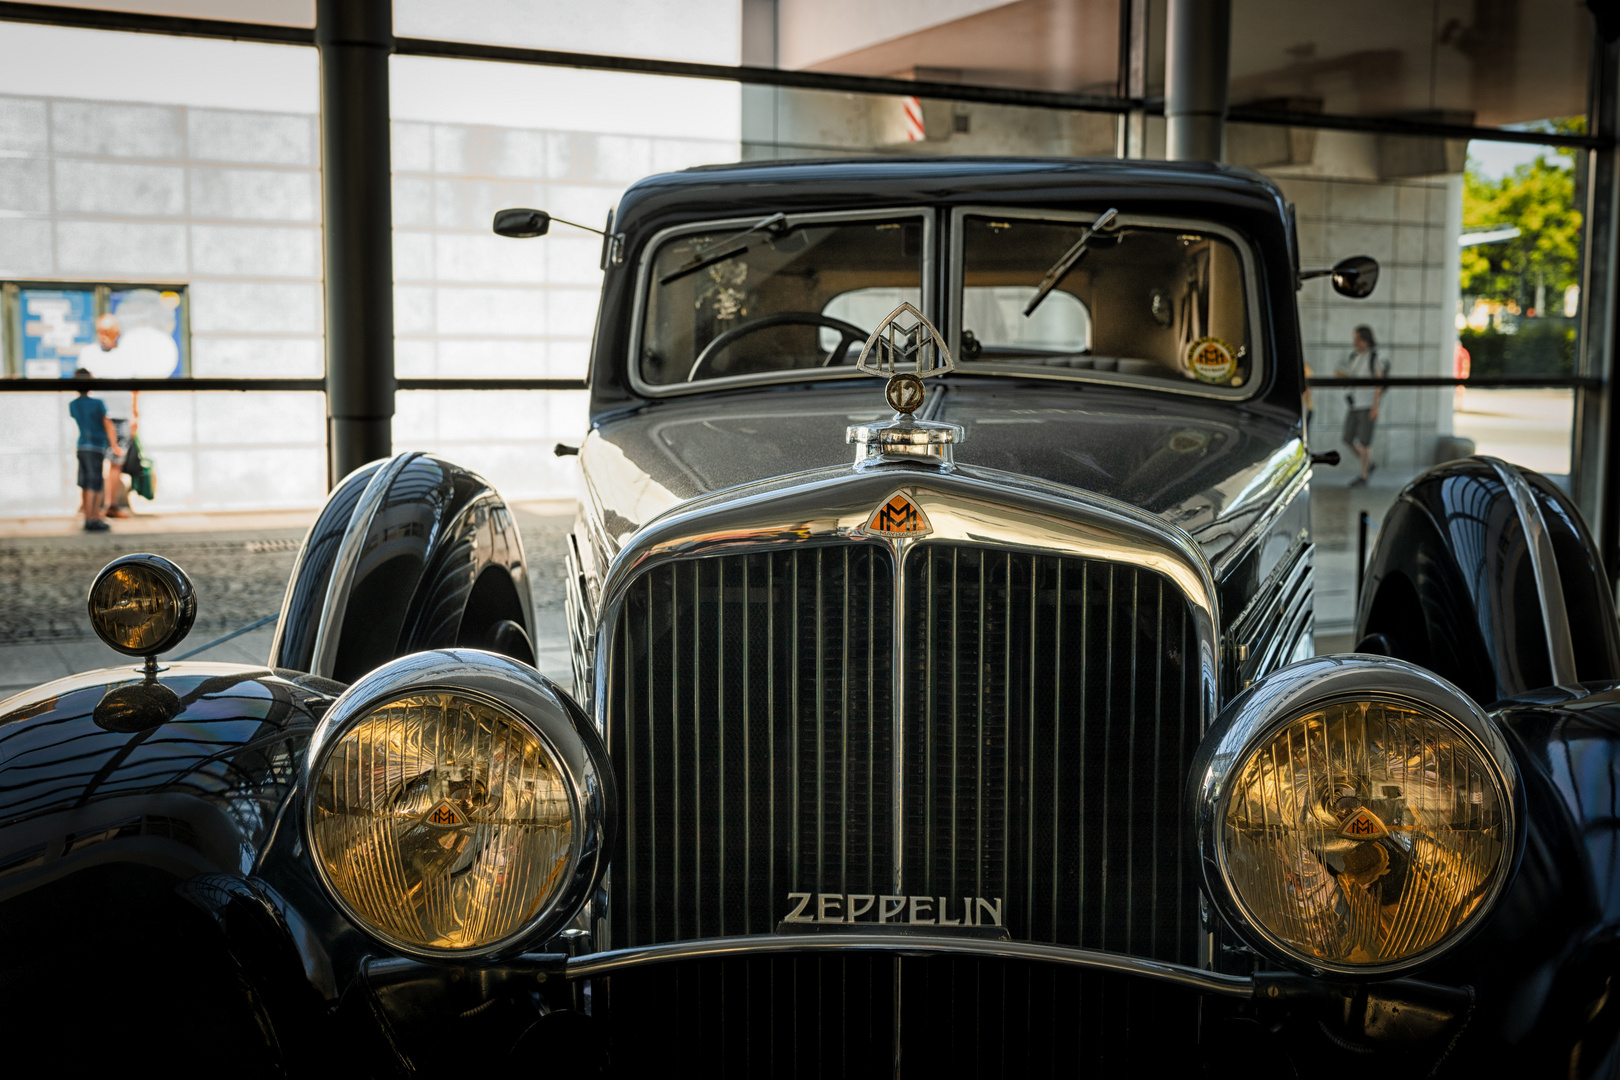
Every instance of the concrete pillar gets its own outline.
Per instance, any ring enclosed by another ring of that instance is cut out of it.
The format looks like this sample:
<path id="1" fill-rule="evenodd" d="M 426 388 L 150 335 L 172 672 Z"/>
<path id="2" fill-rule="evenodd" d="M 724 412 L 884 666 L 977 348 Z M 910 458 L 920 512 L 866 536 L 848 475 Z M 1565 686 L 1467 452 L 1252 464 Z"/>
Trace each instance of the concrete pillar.
<path id="1" fill-rule="evenodd" d="M 324 262 L 324 311 L 329 483 L 333 485 L 362 464 L 392 454 L 391 422 L 395 395 L 389 87 L 389 55 L 392 49 L 391 0 L 316 0 L 316 38 L 320 61 L 320 126 Z"/>
<path id="2" fill-rule="evenodd" d="M 1231 11 L 1230 0 L 1169 0 L 1166 33 L 1166 113 L 1167 129 L 1166 155 L 1169 160 L 1222 160 L 1224 156 L 1224 127 L 1228 101 Z"/>

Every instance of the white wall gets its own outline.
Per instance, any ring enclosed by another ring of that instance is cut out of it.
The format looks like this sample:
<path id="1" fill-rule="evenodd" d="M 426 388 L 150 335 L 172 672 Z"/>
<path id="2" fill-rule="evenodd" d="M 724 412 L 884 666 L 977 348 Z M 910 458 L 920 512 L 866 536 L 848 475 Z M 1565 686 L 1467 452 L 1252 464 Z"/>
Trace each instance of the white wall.
<path id="1" fill-rule="evenodd" d="M 8 25 L 0 35 L 0 279 L 174 281 L 190 286 L 193 370 L 196 375 L 320 377 L 323 367 L 316 53 L 311 49 Z M 648 173 L 737 158 L 741 104 L 737 86 L 709 81 L 396 57 L 392 62 L 397 371 L 402 375 L 583 376 L 600 283 L 598 238 L 560 226 L 546 239 L 517 243 L 489 233 L 495 208 L 531 204 L 597 226 L 628 185 Z M 324 402 L 320 394 L 143 394 L 143 438 L 159 469 L 158 511 L 317 505 L 325 495 Z M 555 441 L 578 441 L 585 423 L 583 394 L 448 392 L 400 394 L 394 426 L 396 448 L 435 449 L 480 470 L 513 498 L 572 494 L 572 471 L 550 453 Z M 0 395 L 0 516 L 68 515 L 77 504 L 67 396 Z"/>

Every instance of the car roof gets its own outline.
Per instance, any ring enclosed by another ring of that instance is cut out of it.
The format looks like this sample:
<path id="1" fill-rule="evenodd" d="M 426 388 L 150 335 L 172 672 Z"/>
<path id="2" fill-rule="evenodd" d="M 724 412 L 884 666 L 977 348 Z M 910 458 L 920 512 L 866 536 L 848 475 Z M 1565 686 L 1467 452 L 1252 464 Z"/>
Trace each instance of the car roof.
<path id="1" fill-rule="evenodd" d="M 1270 179 L 1249 169 L 1212 162 L 1172 162 L 1137 159 L 933 156 L 904 156 L 800 159 L 705 165 L 645 178 L 628 189 L 621 204 L 621 228 L 644 216 L 661 216 L 679 205 L 713 203 L 738 207 L 788 200 L 852 206 L 858 204 L 936 204 L 969 201 L 988 196 L 1046 203 L 1119 197 L 1136 204 L 1161 200 L 1240 203 L 1251 209 L 1279 209 L 1286 199 Z"/>

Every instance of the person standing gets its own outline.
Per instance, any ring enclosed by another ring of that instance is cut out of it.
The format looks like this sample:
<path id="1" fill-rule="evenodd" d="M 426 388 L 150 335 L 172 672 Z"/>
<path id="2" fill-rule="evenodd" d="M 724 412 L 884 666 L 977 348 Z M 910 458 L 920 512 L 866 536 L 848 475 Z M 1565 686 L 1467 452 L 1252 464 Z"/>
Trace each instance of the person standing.
<path id="1" fill-rule="evenodd" d="M 130 516 L 124 507 L 122 476 L 130 467 L 133 454 L 133 436 L 138 428 L 137 392 L 102 390 L 97 395 L 104 404 L 117 436 L 108 452 L 108 466 L 104 506 L 106 517 L 119 518 Z M 107 313 L 96 321 L 97 342 L 79 354 L 80 365 L 99 373 L 100 377 L 135 377 L 126 370 L 117 352 L 121 331 L 117 316 Z"/>
<path id="2" fill-rule="evenodd" d="M 80 388 L 77 396 L 69 405 L 69 412 L 79 428 L 76 449 L 78 486 L 82 492 L 80 510 L 84 517 L 84 530 L 92 532 L 108 531 L 109 527 L 103 516 L 103 464 L 111 446 L 116 442 L 117 434 L 102 401 L 89 396 L 88 390 Z M 91 371 L 81 367 L 74 372 L 78 378 L 91 378 Z"/>
<path id="3" fill-rule="evenodd" d="M 1348 406 L 1343 431 L 1343 440 L 1353 451 L 1360 462 L 1360 475 L 1349 483 L 1351 487 L 1365 486 L 1376 464 L 1372 459 L 1372 439 L 1381 404 L 1383 386 L 1357 386 L 1349 389 L 1346 398 Z M 1379 359 L 1374 334 L 1369 326 L 1357 326 L 1353 334 L 1353 349 L 1344 362 L 1338 366 L 1335 373 L 1338 377 L 1362 379 L 1387 377 L 1390 366 Z"/>

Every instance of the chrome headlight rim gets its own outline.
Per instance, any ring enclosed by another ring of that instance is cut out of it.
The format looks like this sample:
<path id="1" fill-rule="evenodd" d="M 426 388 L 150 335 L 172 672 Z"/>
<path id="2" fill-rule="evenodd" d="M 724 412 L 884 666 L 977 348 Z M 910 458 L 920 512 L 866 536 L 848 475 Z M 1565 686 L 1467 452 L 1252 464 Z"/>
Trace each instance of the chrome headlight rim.
<path id="1" fill-rule="evenodd" d="M 1205 896 L 1246 943 L 1274 962 L 1312 975 L 1367 980 L 1383 979 L 1419 968 L 1458 948 L 1484 925 L 1516 872 L 1522 853 L 1520 824 L 1525 814 L 1524 795 L 1515 760 L 1498 727 L 1468 695 L 1435 673 L 1394 658 L 1361 654 L 1341 654 L 1308 659 L 1271 673 L 1233 700 L 1212 726 L 1196 758 L 1192 776 L 1193 820 Z M 1306 714 L 1348 702 L 1376 702 L 1404 707 L 1444 718 L 1471 744 L 1503 793 L 1503 856 L 1487 892 L 1468 922 L 1425 949 L 1383 964 L 1345 964 L 1301 953 L 1266 928 L 1242 899 L 1234 883 L 1220 831 L 1233 791 L 1232 780 L 1254 749 Z"/>
<path id="2" fill-rule="evenodd" d="M 355 682 L 328 708 L 313 733 L 301 775 L 300 832 L 307 857 L 325 895 L 357 930 L 397 954 L 425 961 L 459 963 L 497 959 L 524 951 L 563 928 L 584 906 L 606 867 L 613 832 L 612 809 L 616 804 L 613 776 L 597 730 L 580 707 L 536 670 L 504 655 L 479 650 L 456 648 L 417 653 L 386 663 Z M 471 948 L 437 948 L 399 939 L 379 929 L 357 911 L 331 879 L 317 852 L 314 830 L 313 797 L 319 777 L 344 736 L 380 708 L 401 697 L 426 693 L 447 693 L 493 708 L 534 735 L 564 777 L 574 835 L 561 885 L 534 915 L 499 940 Z"/>

